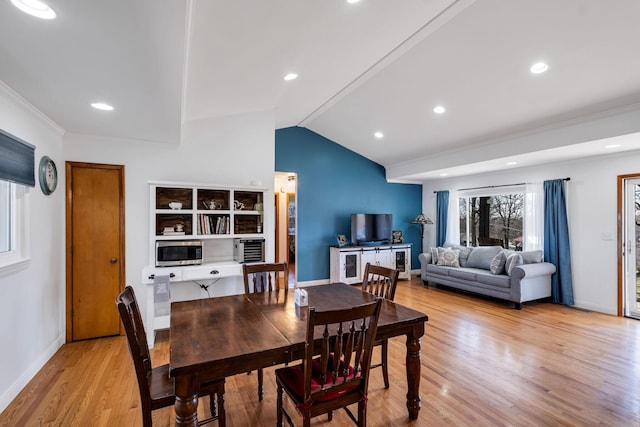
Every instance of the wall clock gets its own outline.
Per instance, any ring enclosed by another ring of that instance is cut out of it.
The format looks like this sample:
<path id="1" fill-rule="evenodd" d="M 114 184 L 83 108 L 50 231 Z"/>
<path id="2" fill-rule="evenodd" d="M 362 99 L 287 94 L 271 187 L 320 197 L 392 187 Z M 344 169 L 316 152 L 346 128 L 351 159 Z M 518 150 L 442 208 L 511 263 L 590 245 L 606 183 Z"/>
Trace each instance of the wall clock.
<path id="1" fill-rule="evenodd" d="M 43 156 L 40 161 L 39 166 L 39 179 L 40 185 L 42 192 L 46 195 L 50 195 L 56 189 L 58 181 L 57 169 L 55 164 L 52 159 L 47 156 Z"/>

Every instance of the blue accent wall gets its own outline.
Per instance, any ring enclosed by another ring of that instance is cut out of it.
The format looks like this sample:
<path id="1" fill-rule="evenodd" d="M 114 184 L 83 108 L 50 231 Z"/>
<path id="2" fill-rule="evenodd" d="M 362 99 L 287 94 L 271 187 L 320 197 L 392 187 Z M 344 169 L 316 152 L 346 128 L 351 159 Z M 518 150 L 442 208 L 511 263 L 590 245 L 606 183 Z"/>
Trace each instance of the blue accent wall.
<path id="1" fill-rule="evenodd" d="M 330 275 L 329 247 L 336 244 L 335 235 L 344 234 L 350 239 L 350 218 L 352 213 L 391 213 L 393 217 L 393 230 L 402 230 L 405 243 L 412 243 L 411 269 L 419 268 L 418 255 L 420 248 L 420 226 L 410 222 L 422 211 L 422 186 L 415 184 L 399 184 L 386 182 L 384 167 L 314 132 L 302 127 L 291 127 L 275 131 L 275 170 L 281 172 L 293 172 L 297 174 L 297 217 L 298 247 L 296 251 L 296 259 L 298 275 L 297 280 L 301 282 L 328 279 Z"/>

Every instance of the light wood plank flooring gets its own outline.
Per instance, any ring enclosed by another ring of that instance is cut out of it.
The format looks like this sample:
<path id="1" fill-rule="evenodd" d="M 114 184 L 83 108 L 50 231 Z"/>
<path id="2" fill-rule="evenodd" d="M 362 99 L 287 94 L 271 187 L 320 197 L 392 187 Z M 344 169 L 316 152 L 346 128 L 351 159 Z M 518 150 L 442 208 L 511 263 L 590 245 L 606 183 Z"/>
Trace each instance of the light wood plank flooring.
<path id="1" fill-rule="evenodd" d="M 396 301 L 427 313 L 430 318 L 422 342 L 421 412 L 417 422 L 408 422 L 405 404 L 404 338 L 394 338 L 390 344 L 390 389 L 384 390 L 380 370 L 375 370 L 370 384 L 368 426 L 595 426 L 640 426 L 640 322 L 546 303 L 526 303 L 520 312 L 503 302 L 423 285 L 419 278 L 399 282 Z M 124 337 L 113 337 L 64 345 L 58 352 L 0 416 L 0 426 L 141 426 L 138 392 L 133 368 Z M 257 402 L 257 375 L 238 375 L 227 380 L 226 406 L 228 426 L 275 426 L 275 383 L 272 369 L 265 369 L 265 400 Z M 154 364 L 166 363 L 168 359 L 167 334 L 161 334 L 152 353 Z M 154 426 L 172 426 L 173 408 L 155 411 Z M 351 426 L 344 412 L 339 412 L 331 423 L 321 416 L 312 425 Z M 209 405 L 199 404 L 199 412 Z"/>

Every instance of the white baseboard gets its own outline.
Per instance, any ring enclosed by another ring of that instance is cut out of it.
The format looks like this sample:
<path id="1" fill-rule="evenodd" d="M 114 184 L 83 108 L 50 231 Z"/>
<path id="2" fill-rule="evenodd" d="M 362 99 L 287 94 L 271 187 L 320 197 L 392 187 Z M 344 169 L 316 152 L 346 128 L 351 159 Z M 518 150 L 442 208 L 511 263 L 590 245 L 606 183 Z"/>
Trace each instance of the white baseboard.
<path id="1" fill-rule="evenodd" d="M 65 336 L 61 335 L 37 358 L 27 370 L 23 372 L 21 376 L 0 396 L 0 413 L 3 412 L 24 388 L 62 346 L 65 342 Z"/>
<path id="2" fill-rule="evenodd" d="M 573 307 L 579 309 L 592 311 L 610 315 L 617 316 L 617 309 L 610 309 L 610 308 L 587 303 L 583 301 L 574 300 L 574 305 L 570 307 Z"/>

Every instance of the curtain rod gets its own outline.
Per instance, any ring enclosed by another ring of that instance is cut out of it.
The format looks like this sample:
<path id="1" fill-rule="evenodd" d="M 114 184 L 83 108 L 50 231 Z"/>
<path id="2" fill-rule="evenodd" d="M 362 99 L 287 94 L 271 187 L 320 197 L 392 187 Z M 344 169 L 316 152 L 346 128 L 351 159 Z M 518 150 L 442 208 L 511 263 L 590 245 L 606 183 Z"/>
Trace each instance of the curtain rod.
<path id="1" fill-rule="evenodd" d="M 468 188 L 457 189 L 456 191 L 465 191 L 483 189 L 488 189 L 504 187 L 508 187 L 521 185 L 525 185 L 528 183 L 517 183 L 515 184 L 507 184 L 491 186 L 478 187 Z M 570 181 L 571 177 L 567 177 L 562 179 L 565 181 Z M 435 194 L 439 191 L 434 191 Z"/>

